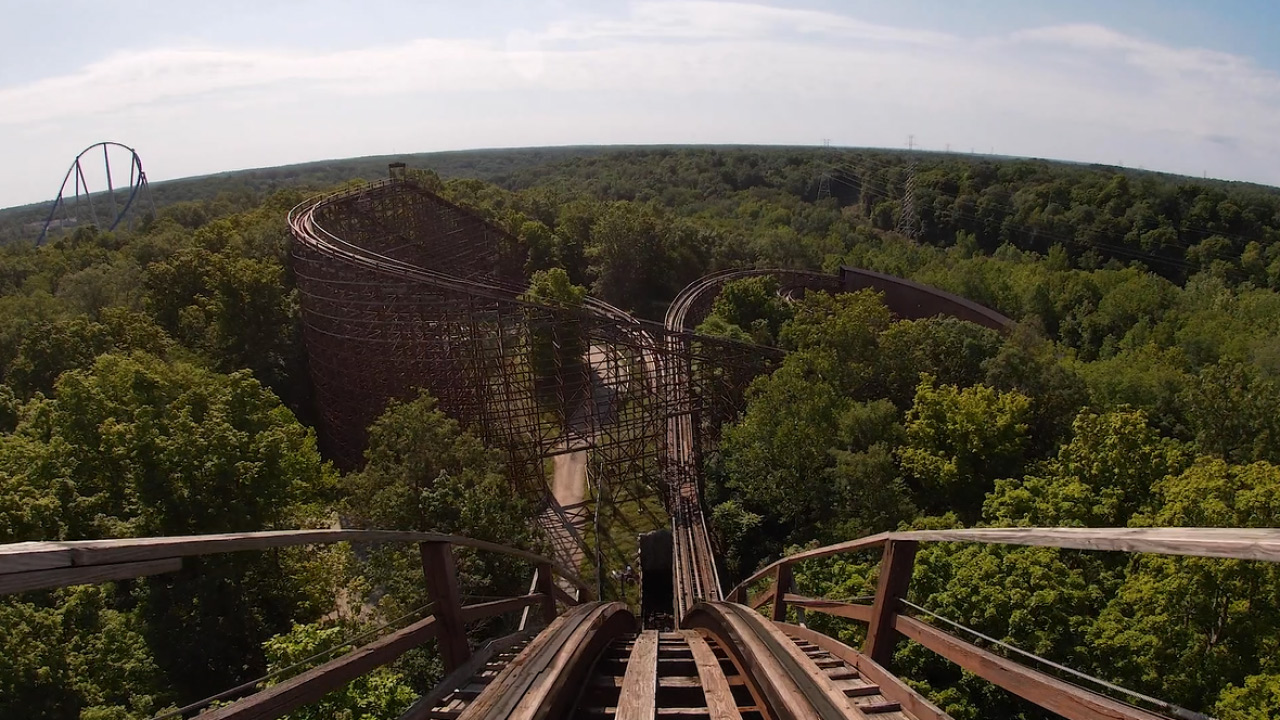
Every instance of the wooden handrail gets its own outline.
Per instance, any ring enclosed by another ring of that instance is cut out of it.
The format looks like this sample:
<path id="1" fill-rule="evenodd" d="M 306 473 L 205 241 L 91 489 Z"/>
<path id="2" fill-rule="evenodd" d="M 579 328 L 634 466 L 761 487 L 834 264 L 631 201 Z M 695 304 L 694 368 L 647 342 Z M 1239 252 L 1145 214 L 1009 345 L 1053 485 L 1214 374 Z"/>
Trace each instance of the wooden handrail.
<path id="1" fill-rule="evenodd" d="M 353 679 L 384 665 L 433 638 L 439 638 L 442 628 L 438 618 L 433 615 L 282 682 L 223 707 L 199 715 L 204 720 L 263 720 L 275 718 L 318 700 L 328 693 L 345 685 Z M 465 606 L 461 609 L 463 618 L 469 621 L 498 615 L 542 602 L 543 596 L 538 593 L 525 596 Z"/>
<path id="2" fill-rule="evenodd" d="M 1069 720 L 1123 719 L 1128 720 L 1164 720 L 1163 717 L 1082 688 L 977 647 L 912 617 L 898 614 L 894 620 L 896 630 L 908 638 L 984 679 Z"/>
<path id="3" fill-rule="evenodd" d="M 26 542 L 0 545 L 0 593 L 10 583 L 27 590 L 31 581 L 39 578 L 33 574 L 40 571 L 63 570 L 63 574 L 43 576 L 57 582 L 37 587 L 52 587 L 101 581 L 102 566 L 113 566 L 118 569 L 108 580 L 154 573 L 156 567 L 145 563 L 218 553 L 343 542 L 381 543 L 390 542 L 420 543 L 439 542 L 499 553 L 550 566 L 557 574 L 588 594 L 592 588 L 573 571 L 548 558 L 534 553 L 489 542 L 459 536 L 412 531 L 338 529 L 334 530 L 291 530 L 180 536 L 53 542 Z M 144 572 L 129 575 L 127 566 L 136 563 Z M 86 568 L 83 575 L 66 571 L 73 568 Z M 97 565 L 97 576 L 86 569 Z"/>
<path id="4" fill-rule="evenodd" d="M 877 547 L 889 541 L 944 542 L 968 542 L 1050 547 L 1085 550 L 1153 553 L 1158 554 L 1280 562 L 1280 528 L 1033 528 L 975 528 L 881 533 L 854 540 L 813 549 L 784 557 L 762 568 L 737 586 L 735 592 L 773 574 L 778 566 Z"/>
<path id="5" fill-rule="evenodd" d="M 785 603 L 816 612 L 856 620 L 863 623 L 869 623 L 871 619 L 873 606 L 866 604 L 849 603 L 818 598 L 813 598 L 789 593 L 784 596 Z"/>

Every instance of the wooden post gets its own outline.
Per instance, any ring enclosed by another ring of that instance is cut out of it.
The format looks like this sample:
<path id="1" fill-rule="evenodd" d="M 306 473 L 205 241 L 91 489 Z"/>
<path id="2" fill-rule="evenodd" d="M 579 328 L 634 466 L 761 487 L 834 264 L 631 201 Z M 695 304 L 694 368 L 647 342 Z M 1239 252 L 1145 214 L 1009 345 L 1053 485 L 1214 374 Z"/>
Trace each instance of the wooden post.
<path id="1" fill-rule="evenodd" d="M 775 574 L 774 594 L 771 618 L 777 622 L 786 622 L 786 609 L 785 594 L 791 591 L 792 577 L 791 565 L 782 562 L 776 569 Z"/>
<path id="2" fill-rule="evenodd" d="M 747 588 L 744 586 L 740 586 L 733 591 L 728 599 L 731 602 L 739 604 L 747 604 Z"/>
<path id="3" fill-rule="evenodd" d="M 460 614 L 461 605 L 454 560 L 450 544 L 445 542 L 427 542 L 419 544 L 428 596 L 434 604 L 433 614 L 440 626 L 437 638 L 446 674 L 466 663 L 470 656 L 470 652 Z"/>
<path id="4" fill-rule="evenodd" d="M 878 664 L 887 665 L 892 657 L 898 637 L 893 620 L 898 613 L 899 600 L 906 595 L 911 577 L 918 542 L 912 541 L 888 540 L 884 548 L 876 596 L 873 605 L 863 652 Z"/>
<path id="5" fill-rule="evenodd" d="M 537 579 L 537 592 L 543 594 L 542 605 L 542 613 L 544 622 L 549 625 L 554 621 L 557 615 L 554 575 L 551 565 L 546 563 L 536 565 Z"/>

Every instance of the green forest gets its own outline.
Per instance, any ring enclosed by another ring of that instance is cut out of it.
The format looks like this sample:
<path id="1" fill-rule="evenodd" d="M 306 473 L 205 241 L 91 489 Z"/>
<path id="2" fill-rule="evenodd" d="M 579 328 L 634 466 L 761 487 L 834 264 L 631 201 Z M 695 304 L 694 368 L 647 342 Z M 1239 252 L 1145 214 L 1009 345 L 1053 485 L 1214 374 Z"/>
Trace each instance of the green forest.
<path id="1" fill-rule="evenodd" d="M 897 321 L 873 292 L 784 300 L 767 277 L 729 283 L 699 331 L 787 350 L 784 360 L 749 386 L 746 405 L 707 458 L 705 494 L 727 587 L 786 552 L 894 529 L 988 526 L 1280 526 L 1280 189 L 1111 168 L 980 156 L 835 149 L 697 147 L 494 151 L 404 157 L 421 181 L 506 228 L 522 241 L 534 297 L 591 295 L 655 320 L 682 287 L 710 271 L 734 267 L 867 268 L 936 286 L 996 309 L 1017 322 L 1008 335 L 949 318 Z M 311 192 L 382 174 L 386 159 L 360 159 L 156 184 L 157 213 L 111 233 L 83 226 L 34 247 L 28 207 L 0 215 L 0 543 L 328 526 L 338 516 L 376 528 L 437 530 L 541 550 L 530 505 L 509 493 L 503 459 L 424 397 L 391 405 L 372 428 L 364 467 L 344 473 L 328 462 L 316 435 L 285 214 Z M 207 557 L 155 578 L 0 597 L 0 718 L 147 718 L 274 671 L 422 608 L 426 600 L 413 553 L 387 548 L 365 557 L 339 548 Z M 1280 567 L 1265 563 L 939 543 L 921 546 L 909 600 L 938 614 L 1047 659 L 1224 720 L 1280 717 Z M 901 643 L 892 667 L 956 719 L 1051 717 L 911 643 Z M 296 717 L 392 718 L 441 675 L 439 658 L 425 649 L 356 682 Z M 845 600 L 874 592 L 878 558 L 868 554 L 801 564 L 794 579 L 801 594 Z M 478 596 L 522 593 L 529 575 L 508 561 L 477 553 L 460 559 L 465 589 Z M 856 629 L 811 614 L 809 623 L 852 643 Z"/>

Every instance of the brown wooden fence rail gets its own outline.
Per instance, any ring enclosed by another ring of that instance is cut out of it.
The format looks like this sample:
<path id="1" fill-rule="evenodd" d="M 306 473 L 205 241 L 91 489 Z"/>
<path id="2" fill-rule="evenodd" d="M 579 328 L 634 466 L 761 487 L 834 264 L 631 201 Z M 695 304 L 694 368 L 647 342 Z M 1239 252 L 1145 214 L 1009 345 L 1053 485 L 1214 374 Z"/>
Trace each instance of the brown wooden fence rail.
<path id="1" fill-rule="evenodd" d="M 975 674 L 1046 709 L 1072 720 L 1107 718 L 1154 720 L 1160 716 L 1084 689 L 981 648 L 902 612 L 918 545 L 922 542 L 967 542 L 1204 557 L 1280 562 L 1280 529 L 1188 528 L 982 528 L 883 533 L 789 555 L 761 569 L 731 590 L 728 600 L 758 609 L 771 604 L 769 616 L 776 622 L 785 622 L 787 606 L 849 619 L 868 625 L 862 654 L 881 666 L 890 660 L 898 640 L 904 636 Z M 876 594 L 870 604 L 806 597 L 792 592 L 792 567 L 799 562 L 882 547 L 882 557 Z M 769 588 L 750 598 L 747 591 L 761 581 L 769 581 Z M 818 635 L 803 629 L 806 637 Z"/>
<path id="2" fill-rule="evenodd" d="M 531 607 L 537 607 L 548 624 L 558 616 L 557 600 L 568 606 L 579 602 L 555 586 L 555 575 L 579 588 L 579 598 L 590 598 L 590 587 L 572 571 L 541 555 L 484 541 L 455 536 L 421 532 L 370 530 L 294 530 L 185 536 L 60 542 L 31 542 L 0 545 L 0 594 L 149 576 L 179 570 L 183 557 L 337 542 L 376 543 L 414 543 L 419 546 L 427 592 L 433 611 L 431 615 L 298 675 L 199 717 L 214 719 L 274 718 L 322 698 L 325 694 L 435 638 L 447 673 L 467 665 L 471 653 L 465 634 L 466 623 Z M 454 564 L 453 545 L 499 553 L 527 560 L 537 568 L 536 591 L 522 596 L 462 606 Z"/>

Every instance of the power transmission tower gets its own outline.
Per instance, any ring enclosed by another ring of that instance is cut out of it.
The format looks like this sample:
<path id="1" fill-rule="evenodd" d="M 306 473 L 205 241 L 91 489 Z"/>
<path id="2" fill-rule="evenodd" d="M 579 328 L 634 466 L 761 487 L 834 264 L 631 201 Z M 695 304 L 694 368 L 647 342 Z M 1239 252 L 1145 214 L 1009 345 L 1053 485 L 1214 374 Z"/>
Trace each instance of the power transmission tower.
<path id="1" fill-rule="evenodd" d="M 907 167 L 908 175 L 901 204 L 897 230 L 901 234 L 912 239 L 918 239 L 920 228 L 919 216 L 916 205 L 916 179 L 917 163 L 913 160 Z"/>
<path id="2" fill-rule="evenodd" d="M 824 146 L 823 160 L 827 165 L 820 177 L 817 199 L 819 201 L 831 196 L 831 179 L 832 168 L 830 167 L 832 156 L 830 149 L 830 139 L 823 139 L 823 148 Z"/>

